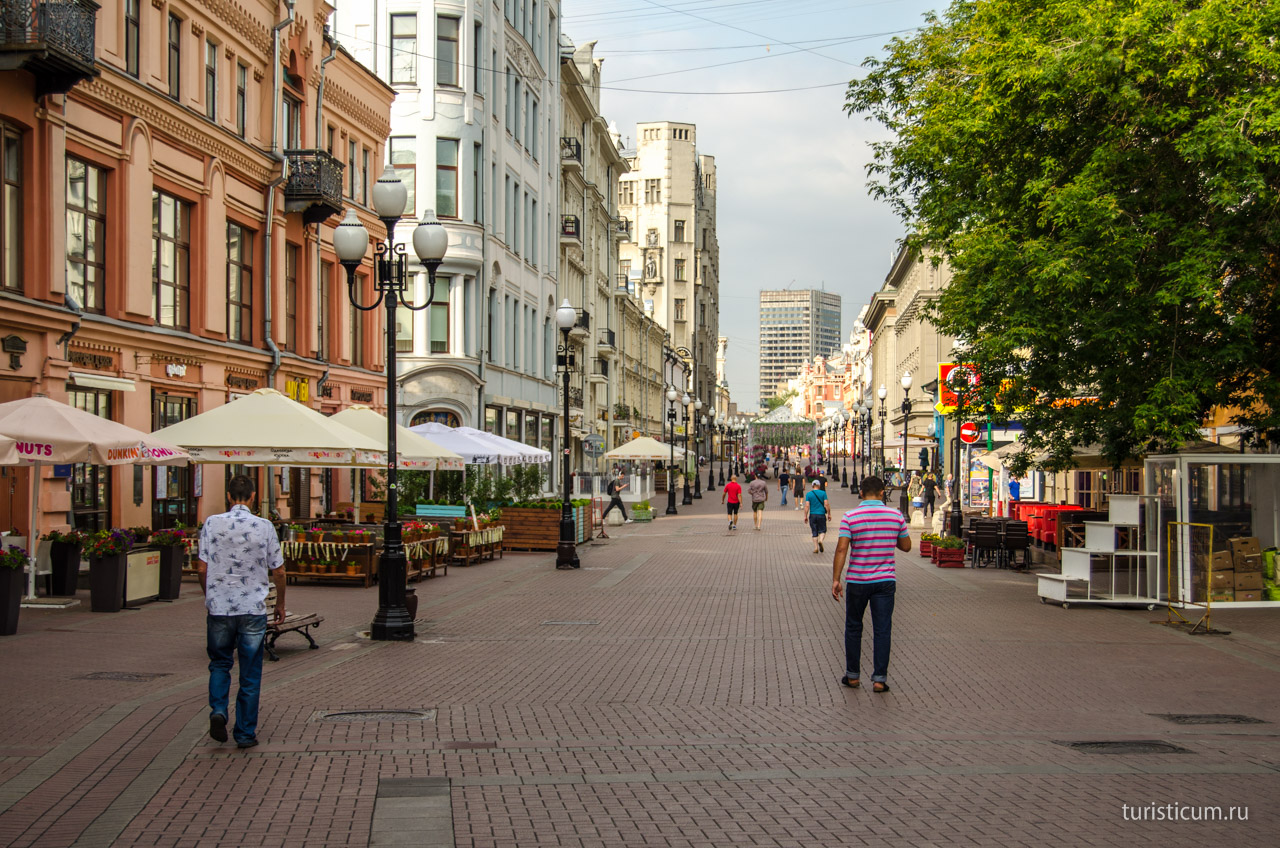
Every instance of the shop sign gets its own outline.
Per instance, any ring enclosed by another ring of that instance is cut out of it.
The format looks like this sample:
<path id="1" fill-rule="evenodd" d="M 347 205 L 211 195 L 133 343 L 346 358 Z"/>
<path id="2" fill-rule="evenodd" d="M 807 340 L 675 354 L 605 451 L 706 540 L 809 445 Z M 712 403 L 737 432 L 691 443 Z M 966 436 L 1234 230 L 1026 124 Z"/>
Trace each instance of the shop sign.
<path id="1" fill-rule="evenodd" d="M 165 368 L 165 376 L 172 378 L 181 378 L 186 376 L 187 368 L 185 364 L 177 363 L 166 363 Z"/>
<path id="2" fill-rule="evenodd" d="M 309 379 L 304 377 L 292 377 L 286 379 L 285 388 L 285 395 L 298 402 L 307 402 L 310 397 L 310 388 Z"/>
<path id="3" fill-rule="evenodd" d="M 68 356 L 69 362 L 74 365 L 100 371 L 108 371 L 116 369 L 115 357 L 107 354 L 98 354 L 77 350 L 71 350 Z"/>
<path id="4" fill-rule="evenodd" d="M 352 388 L 350 392 L 352 401 L 363 403 L 373 403 L 373 391 L 360 389 Z"/>
<path id="5" fill-rule="evenodd" d="M 939 394 L 939 402 L 935 405 L 935 409 L 942 414 L 949 414 L 955 411 L 959 399 L 952 386 L 961 381 L 971 387 L 976 387 L 979 383 L 978 373 L 973 365 L 968 363 L 939 363 L 938 368 Z"/>
<path id="6" fill-rule="evenodd" d="M 239 374 L 227 373 L 225 379 L 225 385 L 229 388 L 250 392 L 256 390 L 260 384 L 260 380 L 255 377 Z"/>

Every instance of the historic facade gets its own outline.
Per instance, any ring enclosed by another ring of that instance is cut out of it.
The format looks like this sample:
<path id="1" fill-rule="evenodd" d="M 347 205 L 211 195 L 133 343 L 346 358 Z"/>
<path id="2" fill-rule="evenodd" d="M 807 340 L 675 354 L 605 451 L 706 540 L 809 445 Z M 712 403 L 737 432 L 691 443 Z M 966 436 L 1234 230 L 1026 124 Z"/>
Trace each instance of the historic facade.
<path id="1" fill-rule="evenodd" d="M 274 387 L 326 413 L 354 403 L 383 407 L 383 331 L 380 312 L 360 313 L 348 306 L 346 278 L 334 255 L 330 238 L 343 210 L 352 207 L 375 237 L 382 228 L 368 206 L 370 185 L 382 169 L 393 91 L 326 36 L 332 5 L 322 0 L 221 2 L 104 0 L 60 3 L 56 18 L 33 4 L 29 29 L 3 29 L 0 59 L 0 123 L 4 168 L 0 335 L 15 354 L 0 380 L 0 402 L 40 393 L 148 432 L 184 419 L 260 387 Z M 76 466 L 45 471 L 42 526 L 169 526 L 223 507 L 223 466 L 133 470 Z M 305 515 L 350 496 L 350 474 L 295 470 L 259 480 L 264 499 L 283 515 Z M 19 524 L 27 499 L 2 486 L 0 510 Z M 370 266 L 364 266 L 357 285 L 368 291 Z"/>

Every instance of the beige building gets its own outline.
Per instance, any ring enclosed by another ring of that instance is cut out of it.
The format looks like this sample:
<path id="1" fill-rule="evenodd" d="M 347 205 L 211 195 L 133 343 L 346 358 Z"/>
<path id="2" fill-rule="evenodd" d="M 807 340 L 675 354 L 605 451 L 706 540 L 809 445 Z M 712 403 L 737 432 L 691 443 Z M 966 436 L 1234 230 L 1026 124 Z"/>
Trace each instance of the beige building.
<path id="1" fill-rule="evenodd" d="M 619 183 L 618 209 L 628 222 L 628 235 L 620 244 L 619 273 L 629 293 L 656 322 L 668 332 L 670 346 L 688 363 L 690 376 L 687 388 L 691 396 L 703 399 L 704 411 L 716 404 L 719 264 L 716 224 L 717 173 L 714 157 L 698 153 L 696 125 L 677 122 L 639 123 L 635 148 L 624 152 L 631 170 Z"/>

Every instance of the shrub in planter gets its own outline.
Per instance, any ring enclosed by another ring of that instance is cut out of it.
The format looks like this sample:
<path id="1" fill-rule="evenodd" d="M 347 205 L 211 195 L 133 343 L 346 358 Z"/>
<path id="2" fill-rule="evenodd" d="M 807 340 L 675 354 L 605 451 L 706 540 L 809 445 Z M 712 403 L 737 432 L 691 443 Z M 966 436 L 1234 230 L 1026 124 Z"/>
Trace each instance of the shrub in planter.
<path id="1" fill-rule="evenodd" d="M 182 567 L 185 556 L 185 546 L 189 533 L 187 529 L 180 527 L 156 531 L 151 536 L 151 544 L 160 549 L 159 599 L 165 600 L 175 600 L 180 596 Z"/>
<path id="2" fill-rule="evenodd" d="M 964 562 L 965 544 L 963 540 L 953 536 L 942 536 L 935 542 L 934 547 L 937 555 L 934 561 L 940 567 L 962 567 Z"/>
<path id="3" fill-rule="evenodd" d="M 133 544 L 133 536 L 123 529 L 115 528 L 92 534 L 86 543 L 84 552 L 90 561 L 90 576 L 91 610 L 95 612 L 116 612 L 122 608 L 126 568 L 126 556 Z"/>
<path id="4" fill-rule="evenodd" d="M 16 633 L 19 613 L 24 587 L 24 570 L 30 561 L 26 551 L 15 546 L 11 546 L 0 552 L 0 635 L 12 635 Z"/>
<path id="5" fill-rule="evenodd" d="M 52 585 L 51 594 L 55 596 L 74 596 L 77 590 L 81 553 L 86 535 L 76 529 L 64 532 L 54 531 L 45 534 L 42 539 L 51 542 L 50 556 L 52 576 Z"/>

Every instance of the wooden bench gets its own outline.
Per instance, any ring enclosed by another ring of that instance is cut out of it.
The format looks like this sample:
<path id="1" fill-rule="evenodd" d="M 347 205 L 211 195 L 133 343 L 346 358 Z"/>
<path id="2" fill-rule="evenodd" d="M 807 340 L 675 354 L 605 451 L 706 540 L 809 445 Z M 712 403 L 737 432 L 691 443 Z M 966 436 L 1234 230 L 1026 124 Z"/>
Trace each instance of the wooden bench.
<path id="1" fill-rule="evenodd" d="M 432 519 L 454 519 L 467 517 L 467 508 L 463 506 L 427 504 L 418 504 L 415 509 L 416 517 Z"/>
<path id="2" fill-rule="evenodd" d="M 323 617 L 317 613 L 287 615 L 278 625 L 275 621 L 274 614 L 277 593 L 273 584 L 266 599 L 267 613 L 267 624 L 264 648 L 269 659 L 274 662 L 280 660 L 274 649 L 276 642 L 281 635 L 290 632 L 298 632 L 306 638 L 312 650 L 318 649 L 318 645 L 308 631 L 323 622 Z"/>

